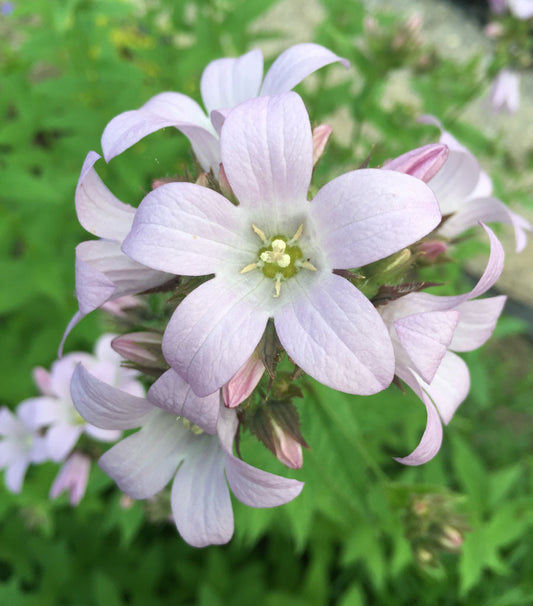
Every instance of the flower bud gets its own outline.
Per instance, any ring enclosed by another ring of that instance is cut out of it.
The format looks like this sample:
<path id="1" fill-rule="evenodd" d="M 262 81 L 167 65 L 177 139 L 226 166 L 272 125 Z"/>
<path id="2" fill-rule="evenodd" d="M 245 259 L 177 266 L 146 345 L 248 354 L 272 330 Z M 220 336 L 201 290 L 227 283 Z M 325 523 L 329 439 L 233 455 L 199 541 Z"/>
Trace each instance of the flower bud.
<path id="1" fill-rule="evenodd" d="M 312 132 L 313 144 L 313 169 L 317 165 L 321 158 L 324 152 L 330 136 L 332 131 L 332 126 L 325 124 L 318 126 L 314 128 Z"/>
<path id="2" fill-rule="evenodd" d="M 221 162 L 219 173 L 219 182 L 220 190 L 223 196 L 232 201 L 236 200 L 235 196 L 227 178 L 224 168 L 223 164 Z"/>
<path id="3" fill-rule="evenodd" d="M 438 240 L 429 240 L 423 242 L 419 245 L 418 250 L 422 255 L 423 260 L 430 262 L 435 261 L 439 257 L 447 252 L 448 248 L 447 244 L 445 242 Z"/>
<path id="4" fill-rule="evenodd" d="M 111 343 L 112 348 L 120 355 L 127 360 L 144 369 L 165 369 L 169 367 L 164 358 L 161 349 L 162 335 L 158 333 L 150 332 L 137 332 L 119 336 L 114 338 Z"/>
<path id="5" fill-rule="evenodd" d="M 61 468 L 52 485 L 49 495 L 50 499 L 55 499 L 64 491 L 69 492 L 69 499 L 72 506 L 78 505 L 85 493 L 87 485 L 91 461 L 86 455 L 76 452 L 74 452 L 66 461 Z"/>
<path id="6" fill-rule="evenodd" d="M 462 533 L 456 528 L 452 526 L 445 526 L 442 530 L 442 534 L 439 541 L 442 546 L 449 551 L 456 552 L 460 551 L 460 549 L 464 541 Z"/>
<path id="7" fill-rule="evenodd" d="M 416 177 L 427 183 L 439 171 L 447 159 L 449 152 L 448 147 L 441 143 L 436 144 L 431 144 L 420 147 L 405 153 L 392 160 L 387 161 L 384 165 L 383 169 L 401 172 Z"/>
<path id="8" fill-rule="evenodd" d="M 136 309 L 145 308 L 146 306 L 145 302 L 139 298 L 131 295 L 128 295 L 106 302 L 99 308 L 111 315 L 121 319 L 128 319 L 128 311 Z"/>
<path id="9" fill-rule="evenodd" d="M 237 372 L 222 388 L 222 395 L 225 406 L 229 408 L 234 408 L 240 404 L 249 397 L 259 382 L 266 368 L 262 361 L 254 353 L 248 360 Z"/>
<path id="10" fill-rule="evenodd" d="M 303 456 L 301 444 L 289 433 L 287 433 L 273 420 L 272 426 L 275 448 L 274 453 L 277 459 L 286 466 L 293 469 L 300 469 L 303 465 Z"/>

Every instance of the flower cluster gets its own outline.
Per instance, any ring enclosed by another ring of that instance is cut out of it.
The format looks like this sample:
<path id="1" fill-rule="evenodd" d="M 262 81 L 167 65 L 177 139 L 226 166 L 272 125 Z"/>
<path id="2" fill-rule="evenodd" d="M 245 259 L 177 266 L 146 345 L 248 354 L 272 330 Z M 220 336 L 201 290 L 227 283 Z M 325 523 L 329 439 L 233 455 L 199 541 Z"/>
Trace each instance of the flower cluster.
<path id="1" fill-rule="evenodd" d="M 324 124 L 313 129 L 303 100 L 291 89 L 313 71 L 335 62 L 348 62 L 316 44 L 301 44 L 288 49 L 274 63 L 264 78 L 260 51 L 210 63 L 202 74 L 201 91 L 207 114 L 195 101 L 178 93 L 162 92 L 142 107 L 115 117 L 103 132 L 102 148 L 107 161 L 157 129 L 173 126 L 188 137 L 198 162 L 198 173 L 188 180 L 158 179 L 137 208 L 117 200 L 93 169 L 100 155 L 90 151 L 83 166 L 74 198 L 81 226 L 98 238 L 81 243 L 76 249 L 76 293 L 80 307 L 64 337 L 83 316 L 100 307 L 117 315 L 125 329 L 111 344 L 149 388 L 146 395 L 96 363 L 88 356 L 69 354 L 56 362 L 50 375 L 38 373 L 42 397 L 21 404 L 17 419 L 4 410 L 0 430 L 6 436 L 1 453 L 10 489 L 18 489 L 26 464 L 48 458 L 64 460 L 83 431 L 96 438 L 118 440 L 120 432 L 136 429 L 100 457 L 99 464 L 131 499 L 150 499 L 170 484 L 171 515 L 181 536 L 194 547 L 228 542 L 234 532 L 229 487 L 238 500 L 252 507 L 274 507 L 296 498 L 304 484 L 260 470 L 240 459 L 237 437 L 248 429 L 288 468 L 301 468 L 305 443 L 294 399 L 303 396 L 297 380 L 305 374 L 335 390 L 358 395 L 376 394 L 400 379 L 424 402 L 428 425 L 416 450 L 398 461 L 414 466 L 433 458 L 442 443 L 442 422 L 448 423 L 470 389 L 468 369 L 456 352 L 473 350 L 490 338 L 506 297 L 478 298 L 492 287 L 503 269 L 504 249 L 485 222 L 504 222 L 514 226 L 518 251 L 524 248 L 530 225 L 492 196 L 490 180 L 473 155 L 443 130 L 440 142 L 412 150 L 378 168 L 360 168 L 338 176 L 320 187 L 312 184 L 314 168 L 324 152 L 331 128 Z M 417 268 L 447 260 L 458 235 L 482 224 L 492 247 L 485 272 L 471 291 L 451 297 L 421 292 L 433 284 L 418 279 Z M 73 501 L 84 491 L 78 486 L 89 468 L 78 450 L 60 473 L 52 492 L 70 486 Z M 70 396 L 80 416 L 73 412 Z"/>

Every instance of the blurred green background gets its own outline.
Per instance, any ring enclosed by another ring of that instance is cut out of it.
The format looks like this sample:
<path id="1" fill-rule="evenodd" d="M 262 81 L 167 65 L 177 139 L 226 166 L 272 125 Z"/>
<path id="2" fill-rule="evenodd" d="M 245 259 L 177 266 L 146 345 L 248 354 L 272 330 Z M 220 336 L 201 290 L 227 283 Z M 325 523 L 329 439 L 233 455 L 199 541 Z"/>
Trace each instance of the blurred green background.
<path id="1" fill-rule="evenodd" d="M 394 388 L 368 398 L 341 395 L 308 380 L 300 407 L 304 435 L 311 446 L 302 470 L 290 474 L 307 482 L 302 495 L 287 507 L 254 511 L 235 502 L 236 532 L 230 545 L 199 550 L 187 546 L 163 516 L 159 502 L 121 507 L 119 492 L 94 465 L 87 497 L 73 510 L 64 496 L 53 503 L 46 498 L 57 468 L 49 463 L 30 470 L 21 496 L 0 488 L 0 605 L 67 605 L 172 604 L 285 606 L 442 605 L 526 606 L 533 603 L 532 376 L 527 300 L 517 314 L 503 317 L 491 342 L 481 350 L 465 355 L 472 377 L 472 392 L 448 427 L 440 454 L 423 468 L 404 468 L 391 458 L 407 454 L 416 445 L 425 425 L 425 410 L 414 395 Z M 383 12 L 379 2 L 346 1 L 202 0 L 24 0 L 0 3 L 0 349 L 2 353 L 0 403 L 12 406 L 36 393 L 30 369 L 52 364 L 66 323 L 74 313 L 74 246 L 88 237 L 76 220 L 73 197 L 83 159 L 90 148 L 99 151 L 102 128 L 118 113 L 141 106 L 149 97 L 166 90 L 178 90 L 200 101 L 199 80 L 205 64 L 218 57 L 239 55 L 259 45 L 269 64 L 279 52 L 298 41 L 318 41 L 352 62 L 350 71 L 330 65 L 299 87 L 314 123 L 331 122 L 335 132 L 314 184 L 361 165 L 372 151 L 370 166 L 439 137 L 436 129 L 415 123 L 419 113 L 436 114 L 491 172 L 499 197 L 532 210 L 533 137 L 514 145 L 502 119 L 483 129 L 468 120 L 505 57 L 492 55 L 489 43 L 473 44 L 452 54 L 436 41 L 424 10 L 422 30 L 406 22 L 406 15 Z M 171 128 L 150 136 L 107 165 L 101 160 L 96 170 L 121 200 L 136 206 L 156 178 L 177 175 L 193 163 L 186 138 Z M 68 337 L 67 350 L 90 349 L 105 324 L 94 312 Z M 488 12 L 483 2 L 456 6 L 435 2 L 479 35 Z M 274 472 L 291 475 L 266 451 L 249 439 L 242 444 L 245 458 Z M 439 268 L 438 277 L 459 293 L 471 289 L 471 280 L 454 265 Z M 486 251 L 484 244 L 463 243 L 456 251 L 458 258 Z"/>

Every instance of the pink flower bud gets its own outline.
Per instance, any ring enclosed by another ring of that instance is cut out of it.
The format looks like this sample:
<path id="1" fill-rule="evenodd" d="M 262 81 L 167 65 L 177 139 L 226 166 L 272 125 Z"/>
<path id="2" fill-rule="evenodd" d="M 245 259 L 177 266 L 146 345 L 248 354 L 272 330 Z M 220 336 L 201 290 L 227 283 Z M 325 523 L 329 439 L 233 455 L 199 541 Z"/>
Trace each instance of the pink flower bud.
<path id="1" fill-rule="evenodd" d="M 34 367 L 33 372 L 33 378 L 36 385 L 40 393 L 47 396 L 56 396 L 52 390 L 51 385 L 51 379 L 50 374 L 45 368 L 41 367 Z"/>
<path id="2" fill-rule="evenodd" d="M 101 306 L 101 309 L 113 316 L 120 318 L 127 318 L 127 311 L 133 309 L 146 307 L 146 303 L 137 297 L 131 295 L 128 295 L 106 302 Z"/>
<path id="3" fill-rule="evenodd" d="M 410 175 L 427 182 L 439 171 L 444 164 L 448 156 L 449 151 L 447 146 L 441 143 L 426 145 L 407 152 L 392 160 L 387 161 L 384 165 L 382 169 L 392 170 Z"/>
<path id="4" fill-rule="evenodd" d="M 147 368 L 159 368 L 165 362 L 161 351 L 162 335 L 157 333 L 149 332 L 136 332 L 116 337 L 112 340 L 111 345 L 114 350 L 125 359 Z"/>
<path id="5" fill-rule="evenodd" d="M 283 430 L 277 423 L 273 422 L 272 425 L 275 448 L 275 455 L 279 461 L 288 467 L 294 469 L 300 469 L 303 465 L 303 456 L 301 444 L 289 434 L 283 431 Z"/>
<path id="6" fill-rule="evenodd" d="M 439 240 L 429 240 L 421 243 L 418 248 L 418 251 L 423 254 L 425 260 L 432 262 L 442 255 L 445 254 L 448 249 L 447 243 Z"/>
<path id="7" fill-rule="evenodd" d="M 85 493 L 87 485 L 91 461 L 86 455 L 80 453 L 74 452 L 66 461 L 61 468 L 52 485 L 49 496 L 52 500 L 56 498 L 64 491 L 69 492 L 70 502 L 72 506 L 78 505 Z"/>
<path id="8" fill-rule="evenodd" d="M 265 370 L 263 362 L 258 358 L 252 355 L 236 374 L 232 378 L 229 382 L 222 387 L 222 393 L 225 406 L 232 409 L 242 403 L 245 399 L 249 397 L 259 382 Z"/>
<path id="9" fill-rule="evenodd" d="M 462 545 L 464 541 L 462 534 L 459 530 L 451 526 L 445 526 L 443 529 L 443 533 L 440 539 L 440 542 L 443 547 L 451 551 L 458 551 Z"/>
<path id="10" fill-rule="evenodd" d="M 205 172 L 201 172 L 197 179 L 195 183 L 198 185 L 205 187 L 209 187 L 209 180 L 208 176 Z"/>
<path id="11" fill-rule="evenodd" d="M 330 136 L 332 131 L 332 127 L 326 124 L 322 124 L 314 128 L 312 132 L 313 142 L 313 168 L 317 165 L 321 158 L 324 152 Z"/>

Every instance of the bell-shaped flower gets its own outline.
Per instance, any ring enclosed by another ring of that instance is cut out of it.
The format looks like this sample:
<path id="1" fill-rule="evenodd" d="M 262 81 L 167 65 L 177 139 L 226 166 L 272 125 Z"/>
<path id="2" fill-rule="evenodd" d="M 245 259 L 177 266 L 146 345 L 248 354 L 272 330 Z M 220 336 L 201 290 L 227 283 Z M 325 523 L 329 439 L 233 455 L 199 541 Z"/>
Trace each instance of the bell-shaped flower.
<path id="1" fill-rule="evenodd" d="M 453 352 L 470 351 L 480 347 L 491 336 L 506 299 L 505 295 L 474 300 L 491 288 L 503 270 L 504 252 L 500 242 L 489 228 L 485 227 L 491 243 L 491 253 L 484 273 L 472 291 L 463 295 L 451 296 L 437 296 L 426 293 L 412 293 L 391 302 L 379 308 L 383 318 L 389 328 L 393 344 L 396 362 L 395 374 L 414 390 L 427 408 L 427 426 L 420 443 L 409 456 L 396 460 L 409 465 L 418 465 L 431 459 L 439 450 L 442 439 L 442 422 L 448 424 L 457 408 L 467 396 L 470 386 L 469 370 L 463 360 Z"/>
<path id="2" fill-rule="evenodd" d="M 90 470 L 91 460 L 88 456 L 78 452 L 73 452 L 63 464 L 52 485 L 50 492 L 50 499 L 55 499 L 63 492 L 68 492 L 71 506 L 75 506 L 79 504 L 85 494 Z"/>
<path id="3" fill-rule="evenodd" d="M 34 429 L 47 428 L 44 438 L 46 443 L 48 457 L 55 461 L 63 461 L 72 450 L 83 432 L 99 441 L 115 441 L 122 436 L 120 432 L 103 430 L 85 422 L 74 408 L 70 392 L 70 384 L 73 373 L 78 364 L 82 363 L 101 379 L 128 392 L 139 396 L 144 394 L 144 388 L 136 379 L 138 372 L 120 366 L 122 359 L 111 347 L 111 342 L 115 335 L 103 335 L 98 341 L 95 347 L 95 355 L 79 352 L 72 352 L 53 363 L 45 384 L 44 369 L 40 369 L 40 384 L 48 386 L 44 395 L 26 400 L 20 405 L 22 410 Z"/>
<path id="4" fill-rule="evenodd" d="M 504 112 L 511 114 L 515 113 L 519 109 L 520 103 L 520 75 L 515 71 L 505 68 L 498 73 L 491 86 L 490 93 L 490 101 L 493 112 L 497 113 Z"/>
<path id="5" fill-rule="evenodd" d="M 400 173 L 375 169 L 357 170 L 340 176 L 324 186 L 310 203 L 307 198 L 313 167 L 313 143 L 308 114 L 298 94 L 290 92 L 280 95 L 253 99 L 238 106 L 226 118 L 221 134 L 222 163 L 239 206 L 209 189 L 190 183 L 170 183 L 150 192 L 141 203 L 123 249 L 134 260 L 158 270 L 181 275 L 216 275 L 189 294 L 175 311 L 164 333 L 163 352 L 167 361 L 200 397 L 208 395 L 227 383 L 251 356 L 262 336 L 269 318 L 273 318 L 278 338 L 292 360 L 307 373 L 324 384 L 348 393 L 369 394 L 382 390 L 391 382 L 395 365 L 389 334 L 374 306 L 353 284 L 332 271 L 359 267 L 392 254 L 420 239 L 437 226 L 441 218 L 433 192 L 420 180 Z"/>
<path id="6" fill-rule="evenodd" d="M 204 70 L 201 80 L 201 94 L 207 113 L 190 97 L 174 92 L 164 92 L 155 96 L 139 109 L 125 112 L 117 116 L 106 126 L 102 138 L 102 147 L 106 161 L 121 153 L 147 135 L 165 127 L 174 126 L 189 138 L 197 158 L 204 170 L 212 170 L 218 176 L 220 153 L 218 136 L 227 111 L 244 101 L 255 97 L 275 94 L 289 91 L 311 73 L 331 63 L 340 62 L 348 67 L 349 63 L 322 46 L 311 43 L 303 43 L 290 47 L 277 58 L 263 79 L 263 57 L 260 50 L 253 50 L 237 58 L 225 58 L 212 61 Z"/>
<path id="7" fill-rule="evenodd" d="M 301 482 L 267 473 L 245 463 L 232 454 L 232 447 L 238 423 L 235 411 L 228 409 L 221 405 L 219 392 L 200 399 L 174 371 L 169 370 L 151 387 L 148 395 L 151 401 L 133 396 L 100 381 L 80 365 L 75 371 L 72 382 L 72 395 L 78 411 L 91 423 L 107 429 L 129 429 L 140 427 L 139 431 L 121 441 L 102 456 L 98 462 L 103 470 L 112 477 L 123 492 L 135 499 L 149 498 L 162 490 L 172 479 L 171 500 L 172 514 L 179 532 L 186 542 L 197 547 L 228 542 L 233 534 L 233 515 L 228 484 L 234 494 L 241 502 L 252 507 L 272 507 L 286 503 L 298 496 L 304 486 Z"/>
<path id="8" fill-rule="evenodd" d="M 32 419 L 28 417 L 27 410 L 19 405 L 15 415 L 6 407 L 0 408 L 0 469 L 5 469 L 5 484 L 10 492 L 20 493 L 28 466 L 32 463 L 41 463 L 47 459 L 47 451 L 45 442 L 33 426 Z"/>
<path id="9" fill-rule="evenodd" d="M 499 222 L 512 225 L 515 231 L 516 251 L 521 252 L 527 244 L 527 232 L 533 229 L 530 223 L 522 217 L 509 209 L 503 202 L 492 196 L 492 180 L 481 168 L 476 158 L 448 132 L 443 130 L 440 122 L 431 116 L 423 116 L 420 121 L 437 126 L 442 130 L 440 141 L 449 147 L 449 154 L 447 160 L 435 176 L 428 181 L 428 185 L 435 193 L 443 216 L 451 215 L 439 228 L 438 233 L 447 238 L 454 238 L 468 229 L 481 223 Z"/>

